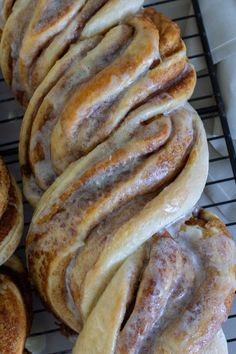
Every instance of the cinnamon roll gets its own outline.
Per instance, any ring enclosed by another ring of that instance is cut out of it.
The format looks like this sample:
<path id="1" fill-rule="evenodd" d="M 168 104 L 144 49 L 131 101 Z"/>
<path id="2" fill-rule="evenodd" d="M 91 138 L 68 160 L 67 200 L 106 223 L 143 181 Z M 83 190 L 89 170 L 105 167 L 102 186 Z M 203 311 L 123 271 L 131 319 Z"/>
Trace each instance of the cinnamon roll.
<path id="1" fill-rule="evenodd" d="M 13 177 L 10 175 L 8 170 L 0 156 L 0 265 L 2 265 L 14 252 L 20 241 L 23 229 L 23 209 L 21 193 Z"/>
<path id="2" fill-rule="evenodd" d="M 101 36 L 97 36 L 83 41 L 76 45 L 54 66 L 45 79 L 35 92 L 30 102 L 23 121 L 20 140 L 20 163 L 22 168 L 25 196 L 35 206 L 41 195 L 68 166 L 72 162 L 86 155 L 97 146 L 105 141 L 122 125 L 134 115 L 143 115 L 143 121 L 157 114 L 165 114 L 185 103 L 192 94 L 196 81 L 195 71 L 187 59 L 185 46 L 181 38 L 178 26 L 161 14 L 153 10 L 145 10 L 140 14 L 128 19 Z"/>
<path id="3" fill-rule="evenodd" d="M 0 267 L 0 354 L 23 354 L 26 338 L 29 332 L 31 321 L 31 301 L 30 288 L 25 271 L 20 261 L 17 257 L 14 256 L 9 259 L 5 265 Z"/>
<path id="4" fill-rule="evenodd" d="M 85 156 L 70 165 L 46 192 L 41 199 L 33 217 L 27 240 L 26 250 L 30 274 L 43 300 L 59 318 L 74 330 L 79 331 L 82 327 L 100 295 L 113 275 L 127 257 L 135 251 L 154 234 L 191 210 L 198 200 L 204 187 L 208 171 L 208 151 L 205 133 L 201 120 L 195 111 L 188 105 L 173 111 L 167 115 L 154 115 L 147 102 L 147 107 L 135 110 L 129 117 L 109 138 Z"/>
<path id="5" fill-rule="evenodd" d="M 206 211 L 201 210 L 182 225 L 178 231 L 174 231 L 171 235 L 167 230 L 155 235 L 126 260 L 115 274 L 96 304 L 92 309 L 74 347 L 73 354 L 121 354 L 146 353 L 150 354 L 209 353 L 227 353 L 227 348 L 225 340 L 220 330 L 223 323 L 228 317 L 234 296 L 236 275 L 235 260 L 236 249 L 235 244 L 223 223 L 214 215 Z"/>
<path id="6" fill-rule="evenodd" d="M 14 1 L 4 1 L 0 2 L 0 9 L 3 14 L 3 31 L 1 43 L 1 65 L 4 78 L 11 87 L 18 100 L 26 106 L 34 91 L 42 81 L 53 66 L 67 51 L 71 44 L 78 42 L 80 39 L 84 39 L 106 31 L 127 16 L 137 12 L 143 4 L 143 0 L 134 0 L 130 1 L 122 0 L 59 0 L 16 0 L 13 11 L 9 14 L 9 9 Z M 6 14 L 10 16 L 6 19 Z"/>

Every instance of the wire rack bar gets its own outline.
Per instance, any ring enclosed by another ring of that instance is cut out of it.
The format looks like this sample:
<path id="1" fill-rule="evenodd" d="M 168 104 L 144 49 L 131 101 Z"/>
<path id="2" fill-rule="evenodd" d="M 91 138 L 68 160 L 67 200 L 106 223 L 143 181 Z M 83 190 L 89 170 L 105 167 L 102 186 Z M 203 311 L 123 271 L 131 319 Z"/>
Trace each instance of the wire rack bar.
<path id="1" fill-rule="evenodd" d="M 151 7 L 155 6 L 169 3 L 174 1 L 178 1 L 176 0 L 163 0 L 161 1 L 157 1 L 147 5 L 144 5 L 144 7 Z"/>

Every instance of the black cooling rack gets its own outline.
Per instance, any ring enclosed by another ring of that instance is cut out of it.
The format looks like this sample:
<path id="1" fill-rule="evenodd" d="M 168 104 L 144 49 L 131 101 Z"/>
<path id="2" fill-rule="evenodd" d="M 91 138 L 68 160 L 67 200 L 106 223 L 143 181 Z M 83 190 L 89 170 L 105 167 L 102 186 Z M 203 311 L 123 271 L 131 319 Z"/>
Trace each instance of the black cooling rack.
<path id="1" fill-rule="evenodd" d="M 212 209 L 218 214 L 222 216 L 223 213 L 225 221 L 232 233 L 236 234 L 236 213 L 234 219 L 228 215 L 230 209 L 236 206 L 236 155 L 227 120 L 223 102 L 209 45 L 198 1 L 193 0 L 190 12 L 185 10 L 181 13 L 182 5 L 188 1 L 179 0 L 150 1 L 146 0 L 145 7 L 154 6 L 160 11 L 165 13 L 178 23 L 182 30 L 183 38 L 186 43 L 187 47 L 198 48 L 192 50 L 188 53 L 191 61 L 195 64 L 197 60 L 201 59 L 205 64 L 205 70 L 198 72 L 198 81 L 197 88 L 190 102 L 196 108 L 204 123 L 207 132 L 210 152 L 210 170 L 211 174 L 206 185 L 206 194 L 213 188 L 220 188 L 221 190 L 226 186 L 232 190 L 232 199 L 220 193 L 215 200 L 204 196 L 200 201 L 201 206 Z M 18 159 L 18 144 L 20 124 L 23 117 L 23 113 L 21 107 L 16 103 L 9 90 L 5 85 L 2 76 L 0 78 L 0 153 L 4 158 L 19 184 L 22 184 L 19 170 Z M 46 345 L 41 354 L 62 354 L 71 353 L 71 343 L 60 334 L 60 327 L 52 315 L 47 312 L 41 303 L 33 288 L 34 308 L 34 321 L 31 334 L 31 338 L 39 342 L 35 347 Z M 236 301 L 235 303 L 232 312 L 224 327 L 224 331 L 226 335 L 229 347 L 229 353 L 232 354 L 236 353 Z M 25 236 L 31 219 L 32 211 L 26 200 L 24 201 L 25 215 Z M 216 142 L 221 142 L 225 147 L 225 153 L 223 156 L 219 155 L 212 144 Z M 219 134 L 215 135 L 209 132 L 213 122 L 218 122 L 221 126 Z M 22 243 L 18 248 L 17 252 L 20 257 L 24 258 L 24 237 Z M 173 17 L 172 7 L 176 5 L 177 11 Z"/>

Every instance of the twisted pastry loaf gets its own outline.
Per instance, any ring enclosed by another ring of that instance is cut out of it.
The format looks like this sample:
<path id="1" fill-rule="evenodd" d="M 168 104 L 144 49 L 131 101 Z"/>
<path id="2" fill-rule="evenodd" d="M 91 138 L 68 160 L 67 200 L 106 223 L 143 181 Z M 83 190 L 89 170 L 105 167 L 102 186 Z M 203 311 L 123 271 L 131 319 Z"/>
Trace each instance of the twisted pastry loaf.
<path id="1" fill-rule="evenodd" d="M 22 234 L 23 226 L 23 210 L 21 193 L 13 177 L 9 173 L 3 161 L 0 156 L 0 265 L 2 265 L 14 252 L 19 243 Z"/>
<path id="2" fill-rule="evenodd" d="M 93 1 L 6 0 L 1 2 L 1 27 L 3 31 L 1 43 L 1 64 L 4 76 L 18 98 L 25 105 L 29 103 L 23 122 L 20 139 L 20 159 L 26 196 L 34 206 L 42 195 L 30 227 L 26 248 L 28 264 L 32 279 L 46 305 L 68 326 L 81 334 L 74 348 L 74 353 L 157 353 L 185 353 L 210 352 L 219 345 L 219 331 L 229 312 L 235 287 L 235 247 L 222 222 L 209 213 L 201 211 L 182 226 L 179 234 L 169 235 L 168 226 L 193 209 L 203 190 L 208 173 L 208 152 L 205 132 L 200 118 L 187 102 L 195 87 L 196 75 L 186 56 L 186 49 L 177 26 L 164 16 L 153 10 L 144 10 L 132 17 L 126 15 L 137 13 L 144 1 L 105 0 Z M 6 210 L 6 205 L 1 208 L 3 217 Z M 5 196 L 10 188 L 1 191 Z M 25 337 L 21 336 L 21 348 Z"/>
<path id="3" fill-rule="evenodd" d="M 59 0 L 17 0 L 16 2 L 7 0 L 2 0 L 0 4 L 3 30 L 1 45 L 1 64 L 3 75 L 5 79 L 11 87 L 15 95 L 22 104 L 26 106 L 34 91 L 42 81 L 58 59 L 64 55 L 72 43 L 76 43 L 79 39 L 93 36 L 99 33 L 103 33 L 111 27 L 115 25 L 126 16 L 137 12 L 143 4 L 143 0 L 134 0 L 130 1 L 122 0 Z"/>
<path id="4" fill-rule="evenodd" d="M 31 320 L 31 298 L 29 290 L 30 288 L 25 271 L 21 263 L 17 257 L 14 256 L 9 259 L 5 265 L 0 267 L 0 354 L 21 354 L 23 353 L 26 337 L 29 331 Z"/>
<path id="5" fill-rule="evenodd" d="M 236 252 L 235 244 L 223 223 L 211 213 L 202 210 L 181 226 L 179 233 L 172 232 L 172 236 L 166 231 L 154 236 L 125 261 L 109 283 L 107 287 L 89 316 L 74 348 L 73 354 L 85 354 L 140 353 L 145 354 L 224 353 L 228 352 L 226 344 L 219 346 L 219 341 L 214 338 L 228 316 L 233 299 L 236 282 L 235 256 Z M 208 345 L 214 339 L 214 344 Z"/>
<path id="6" fill-rule="evenodd" d="M 20 162 L 22 169 L 25 195 L 34 206 L 42 194 L 70 163 L 85 155 L 99 144 L 106 140 L 118 127 L 132 117 L 134 109 L 138 107 L 144 121 L 156 114 L 167 112 L 185 103 L 192 93 L 196 82 L 195 71 L 188 61 L 185 46 L 181 39 L 179 28 L 164 16 L 153 10 L 145 10 L 143 13 L 128 19 L 102 36 L 96 36 L 78 43 L 53 67 L 46 78 L 38 88 L 30 102 L 23 121 L 20 140 Z"/>
<path id="7" fill-rule="evenodd" d="M 131 117 L 105 141 L 84 157 L 69 166 L 42 197 L 34 215 L 28 236 L 26 249 L 30 273 L 44 301 L 62 321 L 75 330 L 80 330 L 97 299 L 114 273 L 127 256 L 131 254 L 142 244 L 154 234 L 189 211 L 197 202 L 204 187 L 208 171 L 208 151 L 205 133 L 201 120 L 191 106 L 187 105 L 165 116 L 152 116 L 148 121 L 142 109 L 133 112 Z"/>

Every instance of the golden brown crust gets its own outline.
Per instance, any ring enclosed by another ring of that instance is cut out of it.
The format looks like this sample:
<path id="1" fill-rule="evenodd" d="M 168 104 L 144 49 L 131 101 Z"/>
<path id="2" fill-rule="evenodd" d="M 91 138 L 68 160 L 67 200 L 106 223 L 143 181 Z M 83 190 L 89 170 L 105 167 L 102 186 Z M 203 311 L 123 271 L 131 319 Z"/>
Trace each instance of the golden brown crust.
<path id="1" fill-rule="evenodd" d="M 92 0 L 60 0 L 62 1 L 54 0 L 50 1 L 46 0 L 18 0 L 12 10 L 14 0 L 5 0 L 0 5 L 2 8 L 2 20 L 0 24 L 3 30 L 1 49 L 1 64 L 4 77 L 11 87 L 18 100 L 26 107 L 35 90 L 46 76 L 55 63 L 68 51 L 70 45 L 83 38 L 91 37 L 104 32 L 118 23 L 127 16 L 136 13 L 142 5 L 143 0 L 134 0 L 130 3 L 123 0 L 99 0 L 95 2 Z M 15 24 L 18 23 L 17 30 Z"/>
<path id="2" fill-rule="evenodd" d="M 14 7 L 15 0 L 1 0 L 0 5 L 0 27 L 1 31 L 3 29 L 6 22 L 12 11 L 13 5 Z"/>
<path id="3" fill-rule="evenodd" d="M 7 207 L 8 201 L 8 195 L 10 187 L 10 179 L 9 174 L 5 165 L 1 157 L 0 158 L 0 218 L 1 218 Z"/>
<path id="4" fill-rule="evenodd" d="M 21 193 L 13 177 L 11 177 L 2 159 L 0 159 L 0 186 L 1 208 L 2 213 L 0 213 L 0 265 L 4 263 L 14 252 L 20 241 L 23 229 L 23 211 L 22 198 Z"/>
<path id="5" fill-rule="evenodd" d="M 103 5 L 106 0 L 100 0 L 95 2 L 90 0 L 84 3 L 84 5 L 81 9 L 72 19 L 68 25 L 51 40 L 48 46 L 46 46 L 40 55 L 35 62 L 31 70 L 31 89 L 32 93 L 34 92 L 46 76 L 50 69 L 53 67 L 57 60 L 63 58 L 64 54 L 68 54 L 67 50 L 70 46 L 70 44 L 76 42 L 76 39 L 78 39 L 83 28 L 85 24 L 91 16 L 93 14 Z"/>
<path id="6" fill-rule="evenodd" d="M 24 90 L 26 90 L 29 97 L 32 95 L 29 85 L 29 69 L 40 52 L 51 39 L 60 32 L 63 31 L 71 20 L 81 8 L 85 1 L 83 0 L 76 1 L 72 0 L 68 1 L 59 1 L 61 2 L 53 1 L 41 0 L 37 1 L 29 24 L 24 36 L 19 54 L 18 68 L 20 81 Z"/>
<path id="7" fill-rule="evenodd" d="M 20 262 L 16 257 L 12 257 L 5 265 L 1 267 L 0 274 L 0 350 L 1 354 L 19 354 L 23 353 L 24 346 L 27 334 L 29 333 L 31 318 L 31 302 L 30 287 L 24 270 Z"/>
<path id="8" fill-rule="evenodd" d="M 1 218 L 0 223 L 0 243 L 6 238 L 13 226 L 17 221 L 17 216 L 18 212 L 16 207 L 17 199 L 16 191 L 11 183 L 9 192 L 7 198 L 8 203 L 5 211 Z"/>
<path id="9" fill-rule="evenodd" d="M 24 345 L 26 328 L 26 321 L 24 312 L 22 308 L 23 305 L 19 298 L 18 300 L 19 295 L 17 290 L 7 277 L 1 275 L 0 278 L 0 336 L 0 347 L 1 353 L 22 353 Z"/>
<path id="10" fill-rule="evenodd" d="M 180 37 L 180 29 L 177 24 L 172 21 L 166 17 L 166 16 L 161 13 L 157 13 L 154 9 L 150 8 L 144 10 L 144 14 L 150 18 L 152 18 L 151 19 L 158 29 L 160 33 L 160 53 L 162 58 L 165 58 L 171 55 L 175 52 L 177 52 L 182 45 Z"/>
<path id="11" fill-rule="evenodd" d="M 26 28 L 29 22 L 35 3 L 35 1 L 27 0 L 17 0 L 13 11 L 9 17 L 4 27 L 2 35 L 0 47 L 1 51 L 1 68 L 3 76 L 5 80 L 12 88 L 16 96 L 22 102 L 23 106 L 27 101 L 26 97 L 27 95 L 20 90 L 21 84 L 19 81 L 19 76 L 15 66 L 17 62 L 20 48 Z M 15 26 L 16 22 L 19 25 Z"/>
<path id="12" fill-rule="evenodd" d="M 19 157 L 21 166 L 23 171 L 23 176 L 27 177 L 30 173 L 29 167 L 27 167 L 28 161 L 28 145 L 29 145 L 32 123 L 39 108 L 42 103 L 44 98 L 56 83 L 59 79 L 68 69 L 75 61 L 79 61 L 86 55 L 88 51 L 92 49 L 101 41 L 102 37 L 100 36 L 93 37 L 95 38 L 82 41 L 74 45 L 62 59 L 57 62 L 57 63 L 50 72 L 47 77 L 38 88 L 35 93 L 33 97 L 30 101 L 25 114 L 21 129 L 20 136 L 20 143 L 19 147 L 20 151 Z"/>
<path id="13" fill-rule="evenodd" d="M 159 36 L 157 31 L 152 22 L 146 20 L 146 18 L 140 15 L 128 21 L 129 25 L 133 26 L 135 33 L 134 39 L 123 55 L 112 63 L 104 70 L 97 75 L 94 79 L 92 78 L 87 84 L 83 85 L 83 90 L 79 90 L 72 96 L 67 104 L 64 108 L 60 120 L 60 124 L 63 135 L 59 137 L 63 138 L 62 143 L 66 149 L 68 139 L 73 141 L 73 132 L 77 126 L 80 126 L 82 121 L 87 118 L 89 111 L 94 109 L 98 104 L 101 104 L 112 96 L 117 95 L 125 89 L 131 82 L 135 81 L 142 72 L 148 67 L 148 63 L 152 60 L 153 61 L 158 54 L 158 44 Z M 57 139 L 57 128 L 56 126 L 54 133 L 56 135 L 54 139 Z M 113 77 L 116 85 L 111 79 Z M 66 143 L 64 145 L 64 139 L 66 139 Z M 77 152 L 78 157 L 81 156 Z M 55 142 L 52 139 L 52 144 Z"/>

